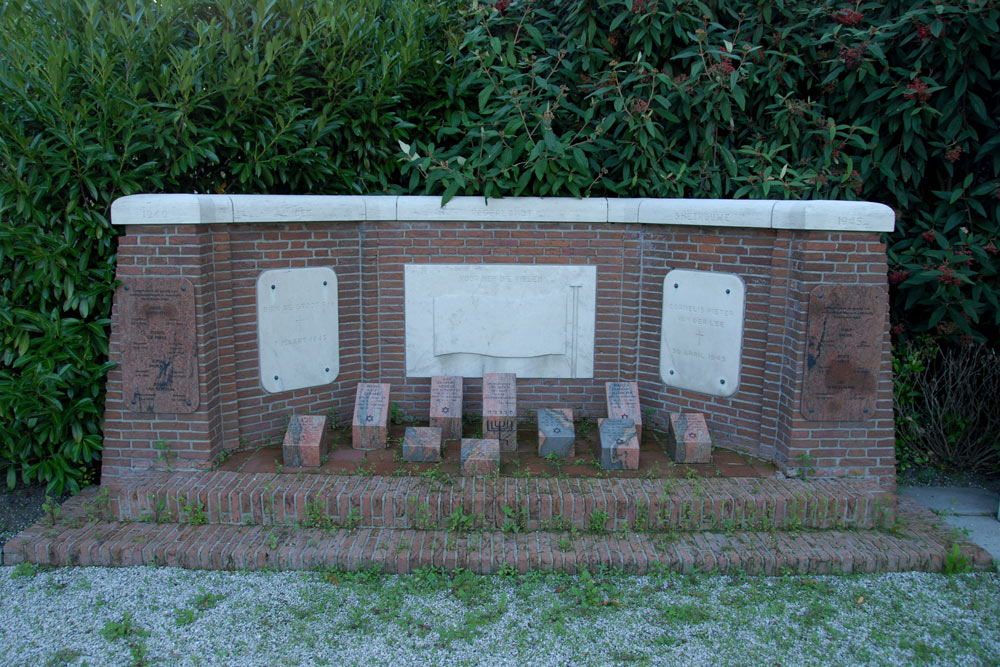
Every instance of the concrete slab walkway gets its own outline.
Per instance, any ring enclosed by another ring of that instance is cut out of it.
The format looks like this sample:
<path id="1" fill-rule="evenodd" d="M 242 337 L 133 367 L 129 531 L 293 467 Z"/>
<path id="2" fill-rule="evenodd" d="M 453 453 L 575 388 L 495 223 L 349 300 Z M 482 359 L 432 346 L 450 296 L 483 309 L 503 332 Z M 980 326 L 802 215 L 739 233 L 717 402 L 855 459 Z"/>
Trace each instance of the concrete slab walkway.
<path id="1" fill-rule="evenodd" d="M 900 491 L 900 495 L 909 498 L 939 515 L 944 522 L 962 531 L 968 536 L 968 540 L 982 547 L 1000 562 L 1000 494 L 986 489 L 962 487 L 908 487 Z"/>

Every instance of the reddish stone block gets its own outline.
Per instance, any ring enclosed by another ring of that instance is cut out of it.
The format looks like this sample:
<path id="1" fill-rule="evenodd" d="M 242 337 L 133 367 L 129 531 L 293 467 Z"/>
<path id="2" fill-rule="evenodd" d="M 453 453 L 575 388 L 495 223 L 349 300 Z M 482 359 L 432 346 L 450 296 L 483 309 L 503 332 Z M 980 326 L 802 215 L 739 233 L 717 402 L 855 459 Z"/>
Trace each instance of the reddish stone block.
<path id="1" fill-rule="evenodd" d="M 405 461 L 412 462 L 435 462 L 441 460 L 441 451 L 442 429 L 437 427 L 407 427 L 404 436 L 402 447 L 402 456 Z"/>
<path id="2" fill-rule="evenodd" d="M 329 448 L 329 432 L 326 427 L 326 417 L 311 415 L 293 415 L 287 428 L 282 447 L 284 467 L 320 467 Z"/>
<path id="3" fill-rule="evenodd" d="M 483 377 L 483 434 L 485 439 L 497 439 L 500 444 L 500 451 L 509 452 L 517 451 L 516 437 L 517 421 L 516 388 L 516 376 L 512 373 L 485 373 Z"/>
<path id="4" fill-rule="evenodd" d="M 573 413 L 571 409 L 560 409 L 544 408 L 538 410 L 538 455 L 542 458 L 552 453 L 561 458 L 575 457 L 575 431 L 573 421 Z"/>
<path id="5" fill-rule="evenodd" d="M 354 414 L 352 424 L 352 448 L 361 450 L 384 449 L 387 445 L 387 421 L 388 417 L 390 385 L 386 383 L 359 383 L 357 387 Z"/>
<path id="6" fill-rule="evenodd" d="M 629 419 L 633 422 L 637 437 L 641 442 L 642 424 L 637 382 L 606 382 L 606 397 L 608 418 L 615 419 Z"/>
<path id="7" fill-rule="evenodd" d="M 461 444 L 461 474 L 467 476 L 485 476 L 495 474 L 499 471 L 500 447 L 499 439 L 462 439 Z"/>
<path id="8" fill-rule="evenodd" d="M 602 468 L 610 470 L 637 470 L 639 465 L 639 442 L 634 423 L 630 419 L 602 418 L 597 420 L 600 437 L 600 460 Z"/>
<path id="9" fill-rule="evenodd" d="M 461 439 L 462 432 L 463 378 L 459 376 L 433 376 L 431 383 L 431 392 L 429 426 L 441 428 L 441 436 L 442 440 Z"/>
<path id="10" fill-rule="evenodd" d="M 671 413 L 668 433 L 667 452 L 676 463 L 709 463 L 711 458 L 711 439 L 703 413 Z"/>

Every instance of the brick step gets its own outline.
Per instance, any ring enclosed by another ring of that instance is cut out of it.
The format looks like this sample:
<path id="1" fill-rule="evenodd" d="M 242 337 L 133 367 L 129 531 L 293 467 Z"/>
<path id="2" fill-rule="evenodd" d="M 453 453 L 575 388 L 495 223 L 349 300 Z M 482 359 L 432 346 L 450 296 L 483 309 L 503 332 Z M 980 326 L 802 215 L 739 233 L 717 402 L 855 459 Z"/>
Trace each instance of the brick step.
<path id="1" fill-rule="evenodd" d="M 4 566 L 26 561 L 49 566 L 91 565 L 108 566 L 164 565 L 197 569 L 254 569 L 309 570 L 333 568 L 352 570 L 374 568 L 390 573 L 405 573 L 429 566 L 451 569 L 463 568 L 479 573 L 557 569 L 571 572 L 607 566 L 638 574 L 656 570 L 774 575 L 787 572 L 820 574 L 918 570 L 941 571 L 951 547 L 951 534 L 932 514 L 903 500 L 899 505 L 904 527 L 899 532 L 834 530 L 806 532 L 756 531 L 649 533 L 626 532 L 591 534 L 540 531 L 516 533 L 497 531 L 466 532 L 375 527 L 329 530 L 283 526 L 192 525 L 92 520 L 97 493 L 89 491 L 66 502 L 57 520 L 49 526 L 44 519 L 10 540 L 3 549 Z M 976 545 L 960 543 L 961 551 L 973 569 L 989 569 L 993 559 Z"/>
<path id="2" fill-rule="evenodd" d="M 717 478 L 651 480 L 637 479 L 587 479 L 458 477 L 443 481 L 421 477 L 347 476 L 304 474 L 250 474 L 219 471 L 200 473 L 149 473 L 119 480 L 108 487 L 111 515 L 114 519 L 240 525 L 295 525 L 321 527 L 368 527 L 409 529 L 545 530 L 672 531 L 681 530 L 868 529 L 894 524 L 895 497 L 868 481 Z"/>

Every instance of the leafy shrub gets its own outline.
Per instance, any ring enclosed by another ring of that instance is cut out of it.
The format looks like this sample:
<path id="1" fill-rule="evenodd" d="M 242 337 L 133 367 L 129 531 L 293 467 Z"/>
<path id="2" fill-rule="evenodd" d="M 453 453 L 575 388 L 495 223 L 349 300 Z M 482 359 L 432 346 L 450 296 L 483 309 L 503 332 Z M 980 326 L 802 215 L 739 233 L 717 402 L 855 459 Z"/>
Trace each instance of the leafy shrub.
<path id="1" fill-rule="evenodd" d="M 360 0 L 349 3 L 258 2 L 251 0 L 65 0 L 29 0 L 0 4 L 0 314 L 0 470 L 12 486 L 19 470 L 23 479 L 48 482 L 52 494 L 77 489 L 100 450 L 116 234 L 108 219 L 112 200 L 136 192 L 341 193 L 398 190 L 396 143 L 409 127 L 433 117 L 441 102 L 439 64 L 451 38 L 446 22 L 457 3 L 438 0 Z"/>
<path id="2" fill-rule="evenodd" d="M 1000 357 L 995 350 L 975 345 L 956 348 L 943 348 L 928 339 L 898 347 L 894 361 L 895 379 L 894 392 L 897 432 L 897 457 L 901 468 L 917 465 L 929 465 L 990 473 L 1000 471 Z"/>
<path id="3" fill-rule="evenodd" d="M 416 141 L 404 145 L 410 189 L 442 194 L 532 195 L 859 199 L 884 202 L 898 210 L 897 231 L 888 237 L 894 329 L 897 334 L 934 330 L 938 335 L 986 340 L 999 333 L 998 266 L 1000 175 L 1000 89 L 994 51 L 1000 8 L 989 2 L 869 3 L 839 7 L 809 2 L 763 3 L 706 3 L 683 0 L 601 0 L 504 2 L 479 6 L 452 69 L 449 112 L 437 133 L 416 131 Z"/>

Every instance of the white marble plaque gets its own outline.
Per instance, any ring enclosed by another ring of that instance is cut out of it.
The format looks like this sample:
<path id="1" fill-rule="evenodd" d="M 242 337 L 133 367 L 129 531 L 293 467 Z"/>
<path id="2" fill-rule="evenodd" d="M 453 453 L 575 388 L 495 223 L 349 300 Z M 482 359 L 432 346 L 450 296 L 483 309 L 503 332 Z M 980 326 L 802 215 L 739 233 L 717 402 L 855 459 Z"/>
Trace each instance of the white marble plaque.
<path id="1" fill-rule="evenodd" d="M 406 265 L 404 272 L 406 352 L 406 372 L 409 377 L 430 377 L 436 375 L 479 377 L 484 373 L 514 373 L 520 378 L 593 378 L 596 299 L 596 266 L 538 265 Z"/>
<path id="2" fill-rule="evenodd" d="M 664 280 L 661 338 L 660 371 L 663 382 L 670 386 L 716 396 L 731 396 L 738 389 L 743 332 L 745 299 L 745 285 L 741 277 L 735 274 L 677 269 L 668 272 Z"/>
<path id="3" fill-rule="evenodd" d="M 295 269 L 268 270 L 260 274 L 257 281 L 258 340 L 261 384 L 265 390 L 271 393 L 328 384 L 337 377 L 339 370 L 339 329 L 336 273 L 330 268 L 301 268 Z"/>

